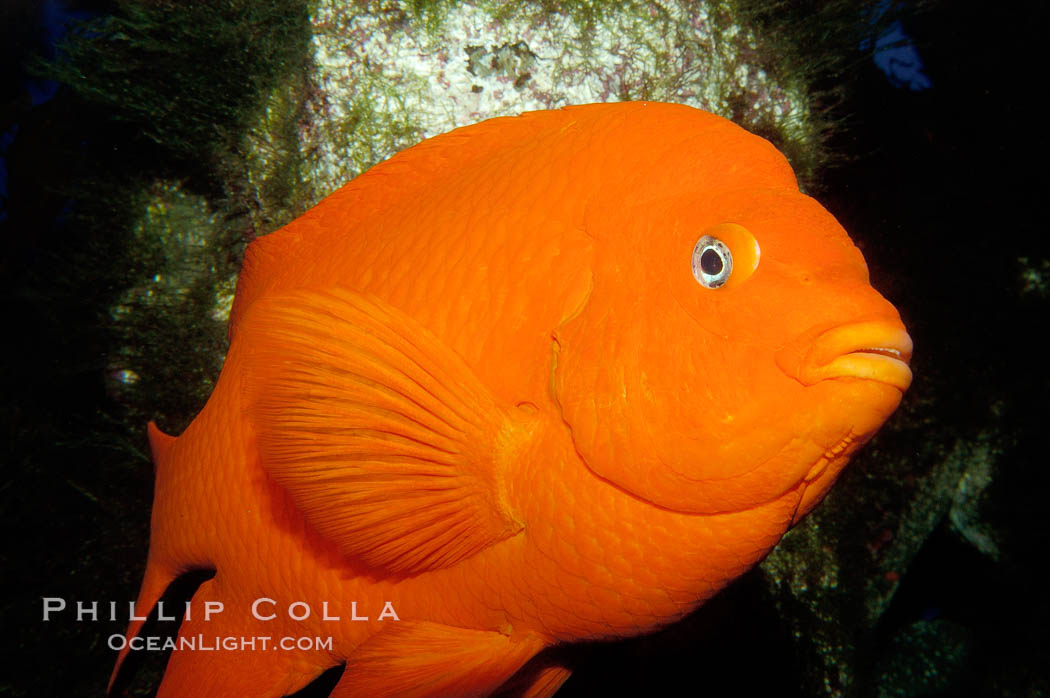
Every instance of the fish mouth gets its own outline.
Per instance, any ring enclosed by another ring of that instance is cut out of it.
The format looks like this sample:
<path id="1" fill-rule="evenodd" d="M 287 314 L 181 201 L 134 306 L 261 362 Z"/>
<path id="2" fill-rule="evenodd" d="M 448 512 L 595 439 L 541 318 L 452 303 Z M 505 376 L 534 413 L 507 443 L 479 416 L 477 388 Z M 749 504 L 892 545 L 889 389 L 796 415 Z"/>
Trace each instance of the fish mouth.
<path id="1" fill-rule="evenodd" d="M 854 323 L 833 328 L 820 334 L 802 354 L 788 346 L 778 354 L 777 361 L 781 368 L 807 386 L 832 378 L 856 378 L 877 381 L 894 387 L 903 392 L 910 386 L 913 376 L 908 363 L 912 355 L 912 340 L 904 328 L 898 324 L 879 320 Z"/>

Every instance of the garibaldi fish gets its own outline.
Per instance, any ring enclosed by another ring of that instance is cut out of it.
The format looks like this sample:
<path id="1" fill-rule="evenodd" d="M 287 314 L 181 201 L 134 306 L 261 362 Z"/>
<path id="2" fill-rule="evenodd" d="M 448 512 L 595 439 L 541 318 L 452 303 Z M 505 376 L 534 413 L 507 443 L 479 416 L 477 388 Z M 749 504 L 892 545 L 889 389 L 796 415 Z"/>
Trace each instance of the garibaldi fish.
<path id="1" fill-rule="evenodd" d="M 202 411 L 179 438 L 148 430 L 157 472 L 150 549 L 136 613 L 148 614 L 174 578 L 194 569 L 216 572 L 195 592 L 161 685 L 160 696 L 277 696 L 297 691 L 330 666 L 347 665 L 333 695 L 552 695 L 570 673 L 544 649 L 577 640 L 609 639 L 649 632 L 680 619 L 756 563 L 823 497 L 845 464 L 895 410 L 910 382 L 911 341 L 895 308 L 870 286 L 864 258 L 832 215 L 800 190 L 787 160 L 766 141 L 714 115 L 689 107 L 655 102 L 580 106 L 494 119 L 421 142 L 356 178 L 289 225 L 252 243 L 246 253 L 230 321 L 230 347 L 216 387 Z M 317 647 L 264 647 L 243 641 L 260 637 L 331 638 Z M 136 638 L 143 624 L 134 618 L 125 637 Z"/>

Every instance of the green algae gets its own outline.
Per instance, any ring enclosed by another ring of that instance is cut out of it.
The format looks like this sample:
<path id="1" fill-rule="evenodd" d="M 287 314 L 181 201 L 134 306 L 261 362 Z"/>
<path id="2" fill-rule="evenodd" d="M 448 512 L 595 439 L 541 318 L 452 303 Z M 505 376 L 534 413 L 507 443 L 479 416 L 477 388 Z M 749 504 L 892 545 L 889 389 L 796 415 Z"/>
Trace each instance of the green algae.
<path id="1" fill-rule="evenodd" d="M 206 400 L 225 349 L 222 316 L 245 242 L 294 218 L 328 189 L 313 179 L 318 159 L 298 146 L 302 123 L 310 122 L 309 27 L 284 34 L 289 16 L 301 23 L 302 4 L 287 3 L 288 16 L 261 7 L 246 28 L 222 6 L 208 5 L 219 17 L 211 26 L 203 8 L 161 4 L 155 9 L 128 5 L 125 14 L 96 23 L 73 39 L 57 72 L 92 112 L 119 126 L 98 136 L 123 152 L 140 152 L 129 163 L 101 159 L 74 173 L 81 179 L 58 185 L 78 200 L 72 220 L 91 242 L 61 250 L 69 264 L 58 269 L 48 292 L 59 293 L 90 320 L 55 318 L 92 351 L 70 351 L 80 369 L 104 373 L 114 402 L 94 429 L 95 474 L 74 473 L 61 461 L 83 443 L 63 433 L 57 450 L 31 467 L 68 485 L 70 500 L 95 508 L 119 498 L 104 477 L 138 470 L 149 478 L 142 423 L 156 417 L 169 431 L 178 432 Z M 960 536 L 977 545 L 996 542 L 981 513 L 992 463 L 1002 457 L 995 431 L 971 439 L 941 432 L 932 437 L 923 410 L 946 409 L 929 402 L 915 402 L 851 465 L 844 481 L 816 513 L 789 535 L 764 566 L 774 596 L 812 668 L 814 695 L 856 694 L 864 633 L 878 627 L 923 542 L 947 515 Z M 835 154 L 826 140 L 850 124 L 838 110 L 849 89 L 849 73 L 866 58 L 845 26 L 852 10 L 847 2 L 811 3 L 812 17 L 786 3 L 752 3 L 756 25 L 778 48 L 759 47 L 760 63 L 797 94 L 810 96 L 806 120 L 784 123 L 748 112 L 748 102 L 725 72 L 727 114 L 771 139 L 788 155 L 808 187 Z M 374 66 L 358 66 L 357 89 L 332 137 L 357 172 L 419 138 L 422 128 L 404 101 L 404 92 L 419 88 Z M 652 69 L 625 76 L 616 98 L 655 98 L 712 77 L 684 69 L 665 51 Z M 490 68 L 515 81 L 530 72 L 528 43 L 506 42 L 482 47 Z M 543 3 L 537 11 L 574 16 L 584 42 L 586 30 L 611 22 L 610 3 Z M 454 2 L 411 2 L 408 14 L 391 15 L 391 24 L 420 20 L 432 34 Z M 120 581 L 133 590 L 145 531 L 141 522 L 106 527 L 136 541 Z M 1045 263 L 1026 263 L 1020 279 L 1028 296 L 1045 299 Z M 888 658 L 881 685 L 890 693 L 905 670 Z M 82 575 L 97 574 L 100 561 L 85 555 L 78 564 Z M 643 44 L 642 25 L 627 23 L 626 39 Z M 33 442 L 55 439 L 39 418 Z M 533 3 L 491 3 L 504 13 Z M 941 635 L 915 632 L 916 647 Z M 241 56 L 245 36 L 263 40 Z M 112 516 L 134 515 L 135 499 Z M 242 37 L 230 40 L 215 35 L 216 26 Z M 88 287 L 103 289 L 90 298 L 74 298 Z M 147 482 L 136 503 L 147 508 Z M 264 47 L 272 39 L 298 48 Z M 723 29 L 720 42 L 731 43 L 730 29 Z M 97 548 L 104 548 L 106 537 L 96 533 Z M 727 14 L 728 2 L 710 5 Z"/>
<path id="2" fill-rule="evenodd" d="M 246 1 L 185 3 L 167 2 L 142 3 L 126 1 L 118 2 L 114 13 L 85 23 L 58 48 L 62 58 L 51 64 L 50 77 L 73 88 L 84 100 L 104 106 L 112 119 L 128 126 L 188 166 L 203 161 L 211 166 L 235 145 L 255 120 L 260 99 L 281 82 L 284 75 L 304 65 L 309 34 L 307 4 L 297 0 L 263 3 Z"/>
<path id="3" fill-rule="evenodd" d="M 294 139 L 308 85 L 303 75 L 309 62 L 309 6 L 303 2 L 117 3 L 114 13 L 86 22 L 59 47 L 59 58 L 41 71 L 68 86 L 77 98 L 114 127 L 109 131 L 114 151 L 138 151 L 143 157 L 119 164 L 125 171 L 115 178 L 123 192 L 98 193 L 91 181 L 73 181 L 67 185 L 78 204 L 77 226 L 106 231 L 110 268 L 123 270 L 124 277 L 107 284 L 123 288 L 106 310 L 114 346 L 107 359 L 110 391 L 128 410 L 132 423 L 161 410 L 170 429 L 183 429 L 208 396 L 225 350 L 225 314 L 243 247 L 254 235 L 272 230 L 301 214 L 313 191 L 302 184 L 303 159 Z M 108 213 L 123 208 L 122 221 Z M 184 351 L 159 350 L 176 345 Z M 105 210 L 123 198 L 126 203 Z"/>
<path id="4" fill-rule="evenodd" d="M 122 629 L 120 623 L 40 624 L 39 595 L 113 600 L 134 598 L 145 556 L 152 476 L 144 423 L 153 418 L 171 433 L 182 430 L 205 403 L 225 353 L 225 316 L 244 245 L 257 233 L 270 231 L 304 211 L 300 155 L 293 138 L 308 85 L 309 7 L 299 2 L 120 3 L 109 14 L 74 29 L 51 64 L 36 63 L 37 74 L 64 84 L 54 99 L 22 116 L 17 142 L 7 153 L 13 191 L 3 228 L 8 244 L 4 280 L 14 290 L 9 318 L 23 329 L 8 345 L 12 363 L 5 366 L 3 420 L 14 445 L 6 454 L 0 505 L 20 532 L 5 556 L 3 618 L 26 631 L 4 634 L 3 654 L 22 656 L 23 671 L 0 690 L 11 695 L 95 695 L 103 688 L 113 659 L 105 637 Z M 64 657 L 60 671 L 50 659 L 57 653 Z"/>
<path id="5" fill-rule="evenodd" d="M 166 428 L 178 431 L 186 427 L 186 417 L 195 413 L 212 389 L 225 351 L 225 321 L 233 291 L 229 279 L 236 269 L 216 247 L 222 244 L 222 227 L 203 197 L 188 193 L 175 183 L 158 183 L 150 190 L 144 213 L 133 229 L 129 251 L 134 268 L 140 270 L 139 283 L 126 289 L 109 311 L 116 349 L 108 358 L 107 378 L 111 394 L 127 407 L 126 420 L 140 424 L 155 416 L 158 405 L 162 405 L 168 415 L 181 415 L 177 422 L 164 418 Z"/>

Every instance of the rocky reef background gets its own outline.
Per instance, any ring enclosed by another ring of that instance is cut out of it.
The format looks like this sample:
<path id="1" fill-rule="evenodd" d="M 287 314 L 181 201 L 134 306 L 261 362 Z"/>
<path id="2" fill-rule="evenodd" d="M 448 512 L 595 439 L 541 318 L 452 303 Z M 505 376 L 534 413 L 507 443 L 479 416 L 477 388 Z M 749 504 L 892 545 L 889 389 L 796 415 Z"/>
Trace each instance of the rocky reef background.
<path id="1" fill-rule="evenodd" d="M 709 695 L 752 693 L 807 696 L 1050 696 L 1050 603 L 1042 561 L 1050 547 L 1046 429 L 1048 383 L 1042 329 L 1050 316 L 1050 252 L 1043 220 L 1048 136 L 1034 105 L 1048 14 L 1038 3 L 1005 7 L 930 0 L 921 3 L 727 0 L 610 3 L 288 0 L 176 3 L 10 2 L 0 12 L 3 77 L 0 81 L 0 270 L 6 325 L 0 412 L 6 438 L 0 462 L 0 509 L 4 516 L 0 696 L 97 695 L 115 659 L 105 639 L 124 630 L 124 621 L 75 622 L 70 613 L 43 623 L 41 596 L 90 601 L 134 599 L 145 561 L 152 482 L 144 424 L 153 418 L 168 432 L 179 433 L 203 405 L 221 366 L 234 279 L 246 243 L 285 224 L 358 172 L 424 137 L 492 116 L 590 101 L 645 99 L 683 102 L 716 111 L 769 138 L 790 157 L 804 185 L 838 217 L 868 258 L 874 284 L 900 309 L 916 343 L 915 383 L 892 422 L 852 463 L 827 499 L 763 564 L 687 620 L 653 636 L 570 650 L 577 669 L 559 696 L 623 691 L 662 695 L 688 684 Z M 165 658 L 149 656 L 126 693 L 150 696 Z M 337 671 L 305 693 L 324 696 Z"/>

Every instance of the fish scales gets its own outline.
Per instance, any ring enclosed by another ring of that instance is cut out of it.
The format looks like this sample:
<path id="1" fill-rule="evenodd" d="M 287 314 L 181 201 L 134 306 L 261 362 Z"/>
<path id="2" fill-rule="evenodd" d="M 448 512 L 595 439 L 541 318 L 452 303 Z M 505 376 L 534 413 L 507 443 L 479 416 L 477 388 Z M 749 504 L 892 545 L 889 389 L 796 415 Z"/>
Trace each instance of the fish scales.
<path id="1" fill-rule="evenodd" d="M 213 394 L 194 422 L 176 439 L 149 425 L 157 474 L 150 551 L 138 606 L 151 609 L 173 579 L 196 568 L 216 571 L 195 593 L 180 638 L 328 637 L 331 645 L 283 650 L 175 651 L 158 695 L 282 695 L 296 691 L 329 667 L 347 664 L 333 695 L 552 695 L 572 671 L 544 649 L 581 640 L 612 639 L 656 630 L 686 615 L 756 563 L 821 499 L 850 458 L 893 412 L 910 383 L 911 343 L 895 309 L 870 286 L 862 256 L 832 216 L 799 190 L 790 166 L 769 143 L 718 117 L 680 104 L 624 103 L 574 107 L 482 122 L 423 142 L 364 173 L 292 223 L 248 247 L 231 316 L 231 346 Z M 132 621 L 126 637 L 138 637 L 142 622 Z"/>

